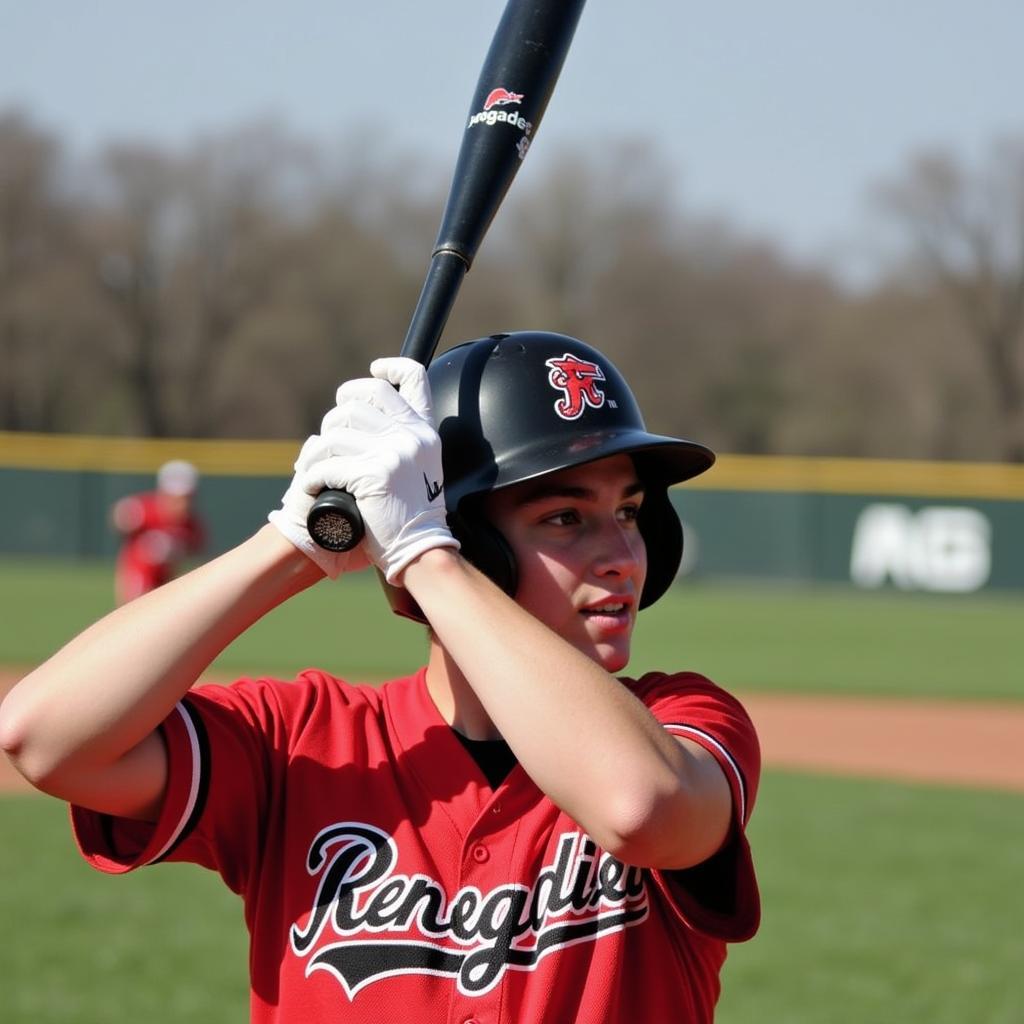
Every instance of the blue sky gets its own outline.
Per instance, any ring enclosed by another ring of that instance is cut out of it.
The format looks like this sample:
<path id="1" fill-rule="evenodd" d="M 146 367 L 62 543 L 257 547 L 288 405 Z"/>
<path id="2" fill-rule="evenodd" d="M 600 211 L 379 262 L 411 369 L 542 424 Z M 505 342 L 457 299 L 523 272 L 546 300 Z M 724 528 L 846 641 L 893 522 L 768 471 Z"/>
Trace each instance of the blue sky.
<path id="1" fill-rule="evenodd" d="M 1016 0 L 726 0 L 712 4 L 665 0 L 590 0 L 524 174 L 562 139 L 592 147 L 597 155 L 612 137 L 652 136 L 677 173 L 680 200 L 693 212 L 723 212 L 747 232 L 770 236 L 793 255 L 831 260 L 852 271 L 872 258 L 865 246 L 867 186 L 897 171 L 920 146 L 942 145 L 966 156 L 979 155 L 998 134 L 1024 133 L 1024 3 Z M 265 115 L 276 115 L 300 133 L 330 142 L 354 126 L 374 126 L 386 144 L 421 152 L 443 167 L 453 162 L 469 97 L 504 0 L 435 0 L 431 3 L 291 0 L 177 0 L 171 5 L 142 0 L 0 0 L 0 106 L 19 105 L 81 154 L 114 137 L 145 137 L 175 143 Z"/>

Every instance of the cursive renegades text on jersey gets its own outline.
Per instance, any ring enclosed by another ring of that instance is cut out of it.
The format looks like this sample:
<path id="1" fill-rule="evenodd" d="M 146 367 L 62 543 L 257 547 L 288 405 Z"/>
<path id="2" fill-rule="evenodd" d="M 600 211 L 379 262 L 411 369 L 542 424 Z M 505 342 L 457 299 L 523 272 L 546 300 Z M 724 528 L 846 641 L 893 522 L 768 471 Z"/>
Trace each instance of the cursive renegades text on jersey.
<path id="1" fill-rule="evenodd" d="M 596 384 L 606 378 L 598 363 L 581 359 L 566 352 L 562 357 L 547 359 L 544 364 L 550 368 L 549 382 L 553 388 L 562 392 L 562 397 L 554 404 L 555 411 L 562 419 L 575 420 L 581 415 L 585 407 L 599 408 L 605 404 L 605 394 Z"/>
<path id="2" fill-rule="evenodd" d="M 305 975 L 324 969 L 336 978 L 351 1001 L 362 988 L 385 977 L 418 973 L 451 976 L 464 995 L 479 995 L 491 989 L 507 969 L 533 970 L 542 958 L 570 944 L 593 940 L 641 922 L 648 916 L 649 904 L 642 869 L 628 866 L 601 851 L 586 834 L 567 832 L 560 835 L 555 863 L 544 866 L 530 887 L 508 883 L 486 891 L 470 886 L 448 894 L 437 881 L 423 874 L 403 875 L 394 872 L 398 857 L 397 843 L 388 833 L 363 822 L 340 822 L 323 829 L 312 842 L 307 858 L 307 872 L 320 878 L 307 924 L 293 925 L 289 934 L 294 955 L 307 959 Z"/>

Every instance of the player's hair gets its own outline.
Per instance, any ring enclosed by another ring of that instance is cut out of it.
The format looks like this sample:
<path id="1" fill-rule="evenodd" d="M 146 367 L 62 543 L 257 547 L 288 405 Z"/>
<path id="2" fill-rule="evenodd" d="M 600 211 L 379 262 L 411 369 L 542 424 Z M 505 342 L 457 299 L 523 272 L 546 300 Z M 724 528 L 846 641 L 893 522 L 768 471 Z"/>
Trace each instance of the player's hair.
<path id="1" fill-rule="evenodd" d="M 428 369 L 435 419 L 442 442 L 445 495 L 449 525 L 462 546 L 463 555 L 513 597 L 517 586 L 517 565 L 510 546 L 483 513 L 483 499 L 488 493 L 538 476 L 620 454 L 631 455 L 645 491 L 637 522 L 648 552 L 648 573 L 638 607 L 648 607 L 669 588 L 678 571 L 683 549 L 682 527 L 668 494 L 669 485 L 700 475 L 714 463 L 714 454 L 701 443 L 649 433 L 627 381 L 606 356 L 576 338 L 548 332 L 519 332 L 495 335 L 461 344 L 438 356 Z M 395 612 L 422 622 L 426 620 L 406 590 L 389 586 L 386 590 Z"/>

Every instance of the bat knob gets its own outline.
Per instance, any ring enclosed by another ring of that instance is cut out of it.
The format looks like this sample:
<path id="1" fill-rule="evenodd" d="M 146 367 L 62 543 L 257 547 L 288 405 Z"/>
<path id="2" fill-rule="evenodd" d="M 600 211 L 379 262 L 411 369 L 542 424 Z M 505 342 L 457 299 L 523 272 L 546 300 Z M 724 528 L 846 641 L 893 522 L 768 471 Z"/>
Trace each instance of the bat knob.
<path id="1" fill-rule="evenodd" d="M 317 546 L 333 552 L 345 552 L 351 550 L 362 540 L 365 531 L 362 519 L 352 495 L 343 490 L 325 490 L 316 499 L 307 516 L 307 530 Z"/>

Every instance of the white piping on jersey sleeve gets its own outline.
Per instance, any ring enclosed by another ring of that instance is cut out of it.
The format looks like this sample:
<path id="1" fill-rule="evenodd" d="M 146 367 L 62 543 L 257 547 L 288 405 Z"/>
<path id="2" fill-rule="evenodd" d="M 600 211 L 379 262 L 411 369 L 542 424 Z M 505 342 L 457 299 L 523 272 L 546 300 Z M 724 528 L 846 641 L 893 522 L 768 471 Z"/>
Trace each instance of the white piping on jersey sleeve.
<path id="1" fill-rule="evenodd" d="M 200 790 L 201 774 L 203 769 L 199 736 L 194 722 L 187 708 L 180 701 L 174 709 L 182 718 L 190 747 L 192 767 L 189 792 L 184 808 L 170 836 L 164 846 L 145 864 L 153 864 L 166 855 L 178 840 L 186 826 L 190 821 L 196 806 Z"/>
<path id="2" fill-rule="evenodd" d="M 737 762 L 726 747 L 712 735 L 703 730 L 690 725 L 675 723 L 663 723 L 663 727 L 672 734 L 692 738 L 699 737 L 698 741 L 720 753 L 736 780 L 740 803 L 739 810 L 739 821 L 746 825 L 747 817 L 746 811 L 747 803 L 745 780 Z"/>

